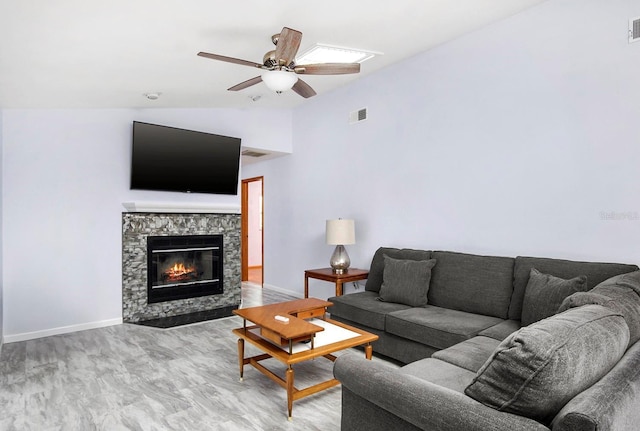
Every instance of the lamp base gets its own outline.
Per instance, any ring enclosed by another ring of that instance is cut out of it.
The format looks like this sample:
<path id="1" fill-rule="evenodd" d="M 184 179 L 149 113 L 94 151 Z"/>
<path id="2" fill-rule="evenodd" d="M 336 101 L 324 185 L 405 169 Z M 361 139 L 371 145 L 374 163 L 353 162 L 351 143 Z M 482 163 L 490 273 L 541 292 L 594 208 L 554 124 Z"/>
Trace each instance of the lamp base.
<path id="1" fill-rule="evenodd" d="M 351 262 L 346 250 L 343 245 L 337 245 L 330 259 L 330 264 L 333 273 L 338 274 L 343 274 L 347 272 Z"/>

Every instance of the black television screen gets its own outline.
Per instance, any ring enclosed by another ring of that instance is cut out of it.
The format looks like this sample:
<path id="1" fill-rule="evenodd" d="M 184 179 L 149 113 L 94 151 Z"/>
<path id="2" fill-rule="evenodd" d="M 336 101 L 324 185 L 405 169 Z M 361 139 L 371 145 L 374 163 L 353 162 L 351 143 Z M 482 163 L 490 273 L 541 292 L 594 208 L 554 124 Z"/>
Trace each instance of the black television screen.
<path id="1" fill-rule="evenodd" d="M 131 179 L 130 189 L 205 193 L 237 195 L 238 185 L 241 140 L 237 138 L 133 121 L 133 132 Z"/>

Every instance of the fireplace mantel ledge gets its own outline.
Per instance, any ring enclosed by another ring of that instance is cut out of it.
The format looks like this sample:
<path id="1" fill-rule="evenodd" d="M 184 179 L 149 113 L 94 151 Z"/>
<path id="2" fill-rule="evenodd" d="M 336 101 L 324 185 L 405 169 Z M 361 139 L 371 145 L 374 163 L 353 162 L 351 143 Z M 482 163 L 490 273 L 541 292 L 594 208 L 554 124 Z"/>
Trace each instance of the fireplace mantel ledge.
<path id="1" fill-rule="evenodd" d="M 185 202 L 124 202 L 123 205 L 127 212 L 169 213 L 220 213 L 241 214 L 240 205 L 222 204 L 212 204 Z"/>

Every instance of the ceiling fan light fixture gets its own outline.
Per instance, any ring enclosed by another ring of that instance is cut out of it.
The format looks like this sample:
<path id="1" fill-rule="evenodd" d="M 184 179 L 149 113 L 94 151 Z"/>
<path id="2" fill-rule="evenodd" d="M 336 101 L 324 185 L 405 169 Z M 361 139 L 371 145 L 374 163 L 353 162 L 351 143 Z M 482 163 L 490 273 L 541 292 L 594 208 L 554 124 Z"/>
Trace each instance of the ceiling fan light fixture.
<path id="1" fill-rule="evenodd" d="M 273 91 L 280 92 L 286 91 L 291 89 L 298 80 L 298 76 L 294 73 L 281 70 L 272 70 L 270 71 L 266 71 L 262 73 L 261 77 L 266 86 Z"/>

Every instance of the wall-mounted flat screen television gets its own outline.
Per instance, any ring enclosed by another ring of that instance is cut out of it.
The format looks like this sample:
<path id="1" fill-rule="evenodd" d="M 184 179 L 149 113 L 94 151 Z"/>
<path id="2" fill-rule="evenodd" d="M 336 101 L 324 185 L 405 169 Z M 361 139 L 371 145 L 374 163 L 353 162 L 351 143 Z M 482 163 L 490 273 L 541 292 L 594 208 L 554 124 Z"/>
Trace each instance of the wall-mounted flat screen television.
<path id="1" fill-rule="evenodd" d="M 133 126 L 132 160 L 130 189 L 237 195 L 238 185 L 241 140 L 237 138 L 134 121 Z"/>

